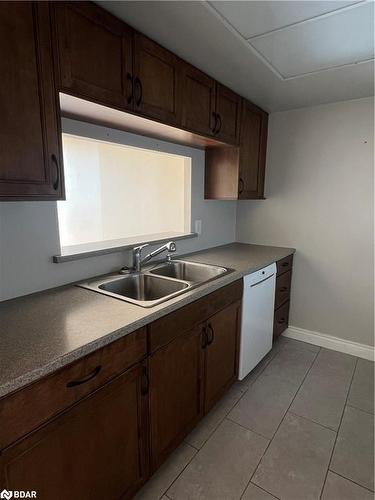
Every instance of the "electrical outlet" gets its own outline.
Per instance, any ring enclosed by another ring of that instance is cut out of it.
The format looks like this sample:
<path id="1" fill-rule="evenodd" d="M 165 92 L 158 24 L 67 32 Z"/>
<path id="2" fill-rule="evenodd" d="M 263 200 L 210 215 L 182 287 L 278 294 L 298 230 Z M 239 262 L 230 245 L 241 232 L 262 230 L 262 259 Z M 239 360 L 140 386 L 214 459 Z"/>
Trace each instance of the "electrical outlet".
<path id="1" fill-rule="evenodd" d="M 196 234 L 201 235 L 202 233 L 202 221 L 200 220 L 195 220 L 195 233 L 198 233 Z"/>

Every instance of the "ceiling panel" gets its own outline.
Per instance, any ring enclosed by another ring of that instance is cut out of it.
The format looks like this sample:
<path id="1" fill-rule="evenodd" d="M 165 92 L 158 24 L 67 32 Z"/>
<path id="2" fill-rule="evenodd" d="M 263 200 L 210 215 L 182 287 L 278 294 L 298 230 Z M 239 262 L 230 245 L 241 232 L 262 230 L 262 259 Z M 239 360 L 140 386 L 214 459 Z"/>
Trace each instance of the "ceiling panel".
<path id="1" fill-rule="evenodd" d="M 309 73 L 323 70 L 333 67 L 365 61 L 374 58 L 374 5 L 371 1 L 339 12 L 318 18 L 314 20 L 299 24 L 252 39 L 249 43 L 285 78 L 291 78 Z"/>
<path id="2" fill-rule="evenodd" d="M 208 3 L 222 16 L 245 38 L 249 38 L 261 34 L 314 17 L 354 4 L 356 1 L 343 1 L 335 0 L 327 1 L 313 0 L 311 1 L 213 1 Z"/>

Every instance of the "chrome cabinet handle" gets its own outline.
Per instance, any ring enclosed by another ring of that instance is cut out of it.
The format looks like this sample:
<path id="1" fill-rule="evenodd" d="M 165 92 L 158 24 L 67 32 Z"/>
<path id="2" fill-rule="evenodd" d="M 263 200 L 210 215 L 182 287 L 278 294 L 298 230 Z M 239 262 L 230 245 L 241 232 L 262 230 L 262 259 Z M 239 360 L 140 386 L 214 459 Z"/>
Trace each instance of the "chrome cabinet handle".
<path id="1" fill-rule="evenodd" d="M 93 371 L 85 377 L 79 380 L 75 380 L 68 382 L 66 386 L 69 388 L 78 386 L 83 384 L 89 381 L 98 375 L 101 370 L 101 365 L 98 365 Z"/>

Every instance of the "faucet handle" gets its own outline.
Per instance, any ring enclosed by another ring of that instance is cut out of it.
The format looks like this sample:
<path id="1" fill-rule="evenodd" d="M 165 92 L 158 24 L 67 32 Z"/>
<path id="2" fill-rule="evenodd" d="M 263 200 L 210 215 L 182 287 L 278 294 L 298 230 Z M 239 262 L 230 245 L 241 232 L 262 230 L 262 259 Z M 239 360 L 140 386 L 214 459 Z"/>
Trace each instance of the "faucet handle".
<path id="1" fill-rule="evenodd" d="M 150 245 L 147 243 L 144 244 L 140 245 L 133 248 L 133 253 L 140 253 L 142 250 L 144 248 Z"/>

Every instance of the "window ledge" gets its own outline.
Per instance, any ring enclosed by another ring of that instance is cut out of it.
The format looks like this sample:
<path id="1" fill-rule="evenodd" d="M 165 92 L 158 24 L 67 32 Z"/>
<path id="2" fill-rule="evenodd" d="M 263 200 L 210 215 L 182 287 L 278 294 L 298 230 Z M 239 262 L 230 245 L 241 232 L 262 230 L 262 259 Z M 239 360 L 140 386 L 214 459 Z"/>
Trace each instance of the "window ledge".
<path id="1" fill-rule="evenodd" d="M 144 236 L 139 236 L 131 238 L 128 238 L 83 244 L 62 247 L 60 255 L 56 255 L 52 257 L 54 263 L 62 263 L 96 256 L 114 253 L 123 251 L 145 243 L 156 244 L 163 243 L 172 240 L 182 240 L 197 237 L 198 233 L 174 233 L 162 233 Z"/>

